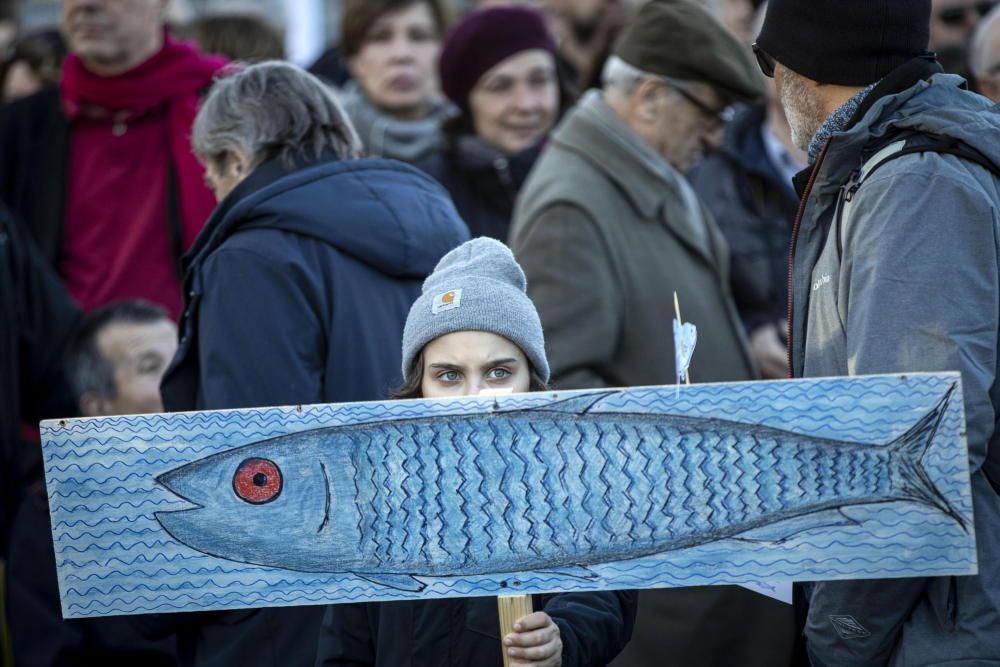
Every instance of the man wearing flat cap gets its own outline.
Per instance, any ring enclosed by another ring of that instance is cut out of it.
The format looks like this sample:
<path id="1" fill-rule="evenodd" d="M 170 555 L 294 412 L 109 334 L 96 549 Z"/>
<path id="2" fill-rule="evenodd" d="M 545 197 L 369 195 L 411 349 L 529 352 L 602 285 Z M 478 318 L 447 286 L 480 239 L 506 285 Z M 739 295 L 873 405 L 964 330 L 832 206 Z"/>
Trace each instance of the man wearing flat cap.
<path id="1" fill-rule="evenodd" d="M 1000 665 L 1000 377 L 1000 107 L 968 91 L 961 77 L 945 73 L 927 51 L 931 0 L 772 0 L 755 47 L 762 70 L 774 79 L 797 145 L 809 153 L 811 166 L 795 179 L 803 201 L 793 232 L 790 343 L 792 372 L 798 377 L 960 370 L 964 395 L 978 563 L 978 576 L 816 583 L 812 589 L 805 632 L 807 649 L 815 667 Z M 962 530 L 945 516 L 932 521 L 903 507 L 898 510 L 901 522 L 913 532 Z M 964 464 L 954 474 L 965 475 Z"/>
<path id="2" fill-rule="evenodd" d="M 525 185 L 516 207 L 510 243 L 528 278 L 528 293 L 536 305 L 543 323 L 554 384 L 562 389 L 666 384 L 676 380 L 671 328 L 674 292 L 678 295 L 684 319 L 698 326 L 699 340 L 690 369 L 692 382 L 746 381 L 757 375 L 729 289 L 729 251 L 721 233 L 683 175 L 719 137 L 725 109 L 733 103 L 762 100 L 765 87 L 748 51 L 698 3 L 691 0 L 653 0 L 644 5 L 619 40 L 603 72 L 604 90 L 590 90 L 563 120 Z M 788 664 L 794 634 L 791 607 L 742 589 L 715 587 L 642 592 L 633 640 L 614 667 L 662 666 L 666 662 L 687 667 Z"/>

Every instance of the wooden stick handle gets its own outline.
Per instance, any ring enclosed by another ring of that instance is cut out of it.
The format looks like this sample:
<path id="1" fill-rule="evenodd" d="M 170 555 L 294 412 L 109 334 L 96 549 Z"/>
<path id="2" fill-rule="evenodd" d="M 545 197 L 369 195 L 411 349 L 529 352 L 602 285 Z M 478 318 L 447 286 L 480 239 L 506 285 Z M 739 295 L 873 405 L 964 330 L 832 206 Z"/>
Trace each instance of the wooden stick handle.
<path id="1" fill-rule="evenodd" d="M 503 638 L 514 631 L 514 623 L 521 618 L 533 612 L 531 594 L 519 594 L 518 595 L 498 596 L 497 600 L 499 616 L 501 647 L 504 667 L 509 667 L 510 659 L 507 653 L 507 648 L 503 643 Z"/>

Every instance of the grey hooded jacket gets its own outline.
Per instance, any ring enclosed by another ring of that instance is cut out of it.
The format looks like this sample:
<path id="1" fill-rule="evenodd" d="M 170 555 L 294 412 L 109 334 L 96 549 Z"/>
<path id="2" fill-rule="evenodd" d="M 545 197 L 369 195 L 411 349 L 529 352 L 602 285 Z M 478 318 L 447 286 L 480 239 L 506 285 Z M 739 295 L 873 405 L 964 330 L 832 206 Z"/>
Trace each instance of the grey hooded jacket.
<path id="1" fill-rule="evenodd" d="M 815 584 L 805 633 L 811 658 L 817 667 L 924 666 L 970 667 L 1000 664 L 1000 499 L 983 472 L 1000 482 L 1000 435 L 996 428 L 1000 398 L 998 375 L 1000 335 L 1000 186 L 991 171 L 955 156 L 937 153 L 905 155 L 886 163 L 862 182 L 840 227 L 833 223 L 840 190 L 864 161 L 864 154 L 900 132 L 913 131 L 957 139 L 979 150 L 1000 167 L 1000 107 L 962 89 L 962 78 L 936 73 L 895 94 L 881 95 L 848 130 L 833 135 L 816 164 L 793 245 L 792 367 L 795 375 L 807 377 L 946 370 L 961 370 L 965 400 L 979 567 L 979 576 Z M 834 620 L 850 616 L 855 631 L 847 632 Z"/>

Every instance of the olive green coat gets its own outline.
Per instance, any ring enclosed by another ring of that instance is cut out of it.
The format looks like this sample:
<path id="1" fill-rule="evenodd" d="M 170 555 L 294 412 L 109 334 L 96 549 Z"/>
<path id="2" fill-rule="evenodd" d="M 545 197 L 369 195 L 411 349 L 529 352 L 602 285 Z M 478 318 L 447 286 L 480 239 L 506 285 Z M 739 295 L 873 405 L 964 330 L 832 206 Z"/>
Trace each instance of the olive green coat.
<path id="1" fill-rule="evenodd" d="M 698 343 L 690 370 L 694 382 L 742 381 L 754 378 L 755 370 L 729 290 L 729 252 L 721 233 L 683 178 L 613 114 L 598 92 L 591 92 L 567 115 L 524 186 L 515 211 L 510 244 L 528 279 L 528 292 L 540 312 L 554 385 L 560 389 L 665 384 L 676 381 L 672 326 L 674 291 L 678 294 L 683 319 L 698 326 Z M 613 667 L 786 667 L 791 659 L 794 631 L 792 607 L 740 588 L 722 586 L 644 591 L 640 593 L 638 615 L 631 643 Z"/>
<path id="2" fill-rule="evenodd" d="M 509 242 L 528 279 L 528 292 L 541 316 L 554 385 L 563 388 L 668 384 L 675 381 L 673 334 L 674 291 L 678 296 L 683 319 L 698 326 L 698 342 L 689 372 L 693 382 L 739 381 L 754 378 L 755 370 L 729 288 L 729 250 L 710 214 L 680 175 L 614 115 L 597 91 L 592 91 L 572 110 L 555 134 L 520 193 Z"/>

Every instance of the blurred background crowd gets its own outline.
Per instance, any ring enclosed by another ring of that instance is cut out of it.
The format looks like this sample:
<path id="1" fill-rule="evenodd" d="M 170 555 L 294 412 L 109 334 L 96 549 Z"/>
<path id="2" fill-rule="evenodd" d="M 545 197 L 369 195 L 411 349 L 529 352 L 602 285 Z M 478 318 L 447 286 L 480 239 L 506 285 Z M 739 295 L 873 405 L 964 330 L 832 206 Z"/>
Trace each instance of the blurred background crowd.
<path id="1" fill-rule="evenodd" d="M 228 63 L 288 60 L 313 73 L 343 106 L 366 156 L 392 158 L 413 165 L 443 185 L 472 236 L 488 236 L 510 243 L 536 291 L 557 387 L 671 383 L 672 352 L 656 334 L 667 329 L 671 280 L 698 296 L 686 305 L 705 333 L 692 371 L 698 381 L 786 377 L 787 255 L 798 200 L 791 178 L 808 165 L 807 155 L 794 141 L 773 87 L 749 64 L 750 45 L 759 30 L 765 0 L 705 0 L 692 21 L 619 42 L 643 0 L 537 0 L 525 2 L 434 0 L 172 0 L 166 13 L 141 14 L 155 2 L 0 0 L 0 312 L 0 441 L 2 445 L 0 541 L 8 568 L 3 664 L 175 664 L 174 650 L 161 641 L 138 639 L 125 622 L 65 623 L 60 617 L 36 425 L 39 418 L 162 411 L 160 381 L 178 346 L 177 323 L 195 294 L 178 268 L 215 208 L 260 162 L 226 147 L 224 126 L 206 128 L 197 162 L 187 143 L 200 98 Z M 639 163 L 649 147 L 673 169 L 644 190 L 641 170 L 618 185 L 638 208 L 670 206 L 670 224 L 689 225 L 677 252 L 650 256 L 642 234 L 622 240 L 594 228 L 592 243 L 617 248 L 642 275 L 615 275 L 579 243 L 579 256 L 560 246 L 559 229 L 583 209 L 625 216 L 599 202 L 574 202 L 576 213 L 559 209 L 542 176 L 567 174 L 561 160 L 578 148 L 614 166 L 621 136 L 604 145 L 588 133 L 612 111 L 643 139 L 646 147 L 626 147 Z M 641 601 L 635 637 L 622 665 L 656 664 L 665 625 L 644 626 L 643 620 L 690 611 L 682 635 L 701 638 L 693 664 L 790 664 L 802 658 L 791 607 L 724 588 L 698 597 Z M 1000 102 L 1000 8 L 995 0 L 933 0 L 930 47 L 946 70 L 964 76 L 975 91 Z M 609 321 L 596 320 L 587 301 L 576 303 L 559 286 L 597 293 L 633 281 L 656 285 L 665 295 L 650 296 L 648 312 L 622 312 Z M 638 92 L 651 71 L 675 94 L 652 122 Z M 122 36 L 120 51 L 102 51 L 85 17 L 106 12 Z M 658 200 L 654 188 L 676 191 L 678 204 Z M 576 269 L 559 276 L 552 258 Z M 239 299 L 253 299 L 248 287 L 235 285 Z M 128 85 L 104 85 L 125 71 Z M 588 91 L 604 89 L 600 104 Z"/>

